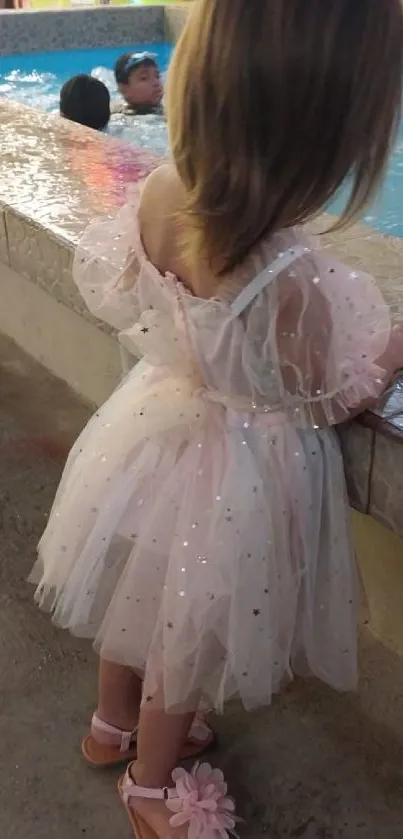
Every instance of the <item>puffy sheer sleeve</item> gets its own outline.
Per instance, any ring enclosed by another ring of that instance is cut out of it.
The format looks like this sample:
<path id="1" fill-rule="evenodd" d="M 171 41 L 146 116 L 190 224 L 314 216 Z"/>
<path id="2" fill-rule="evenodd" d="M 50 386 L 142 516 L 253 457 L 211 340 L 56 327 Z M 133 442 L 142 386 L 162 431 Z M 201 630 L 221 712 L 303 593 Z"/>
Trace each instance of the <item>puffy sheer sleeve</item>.
<path id="1" fill-rule="evenodd" d="M 73 266 L 73 278 L 89 310 L 97 317 L 119 330 L 127 329 L 139 318 L 139 304 L 136 283 L 141 266 L 142 250 L 138 226 L 139 190 L 131 198 L 118 212 L 114 218 L 101 219 L 92 223 L 85 232 L 76 250 Z"/>
<path id="2" fill-rule="evenodd" d="M 315 250 L 306 252 L 292 270 L 278 279 L 276 286 L 275 352 L 282 389 L 282 398 L 286 405 L 308 424 L 318 425 L 338 423 L 371 404 L 382 392 L 399 363 L 393 343 L 390 312 L 374 279 L 363 272 L 352 270 Z M 403 363 L 403 342 L 401 352 L 400 364 Z"/>

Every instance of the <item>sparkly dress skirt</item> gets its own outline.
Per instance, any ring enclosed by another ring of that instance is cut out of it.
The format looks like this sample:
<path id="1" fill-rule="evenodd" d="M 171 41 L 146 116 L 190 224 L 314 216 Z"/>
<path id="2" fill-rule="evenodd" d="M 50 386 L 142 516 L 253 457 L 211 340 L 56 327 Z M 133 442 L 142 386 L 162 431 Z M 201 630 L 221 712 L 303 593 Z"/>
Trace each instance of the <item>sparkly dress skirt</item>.
<path id="1" fill-rule="evenodd" d="M 246 708 L 266 704 L 292 673 L 313 674 L 338 689 L 350 689 L 356 686 L 356 571 L 350 537 L 342 459 L 333 430 L 298 431 L 279 412 L 268 415 L 246 413 L 203 397 L 189 378 L 141 363 L 133 370 L 87 426 L 71 451 L 40 548 L 32 579 L 37 583 L 36 600 L 53 614 L 55 623 L 79 636 L 94 639 L 96 650 L 107 659 L 129 666 L 144 677 L 144 696 L 151 696 L 162 687 L 166 709 L 179 710 L 201 695 L 210 706 L 220 709 L 231 696 L 239 695 Z"/>

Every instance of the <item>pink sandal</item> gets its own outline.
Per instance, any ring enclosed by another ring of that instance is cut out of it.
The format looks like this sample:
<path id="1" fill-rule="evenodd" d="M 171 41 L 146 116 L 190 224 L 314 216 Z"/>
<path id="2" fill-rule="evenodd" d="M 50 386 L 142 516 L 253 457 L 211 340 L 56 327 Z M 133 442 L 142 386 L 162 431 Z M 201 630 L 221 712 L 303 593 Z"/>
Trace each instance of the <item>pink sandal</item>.
<path id="1" fill-rule="evenodd" d="M 118 790 L 129 817 L 134 833 L 135 839 L 158 839 L 155 833 L 145 820 L 131 807 L 131 802 L 141 799 L 164 801 L 168 810 L 173 814 L 169 819 L 170 826 L 174 828 L 188 826 L 188 839 L 230 839 L 230 835 L 236 836 L 234 829 L 239 820 L 235 814 L 235 804 L 232 798 L 227 796 L 227 785 L 221 770 L 212 768 L 209 764 L 196 763 L 190 773 L 181 768 L 175 769 L 172 774 L 173 788 L 154 789 L 141 787 L 135 784 L 131 775 L 132 764 L 118 783 Z"/>
<path id="2" fill-rule="evenodd" d="M 123 731 L 105 722 L 94 713 L 92 720 L 91 733 L 82 740 L 82 753 L 88 764 L 94 768 L 106 768 L 122 764 L 136 759 L 137 753 L 137 727 L 132 731 Z M 201 716 L 196 715 L 181 756 L 182 760 L 200 756 L 210 749 L 214 747 L 216 740 L 214 733 Z"/>

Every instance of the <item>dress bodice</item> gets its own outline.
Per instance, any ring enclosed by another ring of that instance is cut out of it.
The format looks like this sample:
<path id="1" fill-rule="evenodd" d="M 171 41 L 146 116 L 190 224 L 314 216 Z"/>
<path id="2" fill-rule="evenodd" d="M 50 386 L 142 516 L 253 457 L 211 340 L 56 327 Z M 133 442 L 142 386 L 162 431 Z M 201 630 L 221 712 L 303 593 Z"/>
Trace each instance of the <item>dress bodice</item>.
<path id="1" fill-rule="evenodd" d="M 128 203 L 115 219 L 96 222 L 86 232 L 76 254 L 74 278 L 90 310 L 118 330 L 121 343 L 134 355 L 179 375 L 191 377 L 203 388 L 222 399 L 237 401 L 253 410 L 283 410 L 301 426 L 315 425 L 318 405 L 328 425 L 342 420 L 351 408 L 365 398 L 378 395 L 383 385 L 383 371 L 376 363 L 387 347 L 391 329 L 389 310 L 374 280 L 362 271 L 354 271 L 332 259 L 297 227 L 276 234 L 257 248 L 245 265 L 220 287 L 215 299 L 203 299 L 192 295 L 173 274 L 161 274 L 149 260 L 142 246 L 135 205 Z"/>

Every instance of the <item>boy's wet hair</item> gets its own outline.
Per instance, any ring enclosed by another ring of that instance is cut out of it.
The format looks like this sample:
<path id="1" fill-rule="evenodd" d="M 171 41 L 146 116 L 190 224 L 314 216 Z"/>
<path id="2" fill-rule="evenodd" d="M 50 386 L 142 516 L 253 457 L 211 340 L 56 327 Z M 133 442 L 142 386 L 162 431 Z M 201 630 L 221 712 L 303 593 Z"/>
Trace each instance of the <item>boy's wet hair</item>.
<path id="1" fill-rule="evenodd" d="M 241 263 L 259 241 L 278 230 L 308 221 L 323 209 L 347 180 L 350 192 L 339 226 L 359 216 L 379 185 L 400 121 L 403 68 L 403 5 L 401 0 L 201 0 L 195 3 L 171 61 L 168 80 L 167 113 L 173 158 L 186 192 L 187 239 L 184 245 L 189 259 L 207 258 L 218 273 L 226 273 Z"/>
<path id="2" fill-rule="evenodd" d="M 60 114 L 70 120 L 96 130 L 103 130 L 107 125 L 110 118 L 110 94 L 107 87 L 99 80 L 84 74 L 80 74 L 73 77 L 64 84 L 60 93 Z"/>
<path id="3" fill-rule="evenodd" d="M 115 79 L 117 84 L 128 84 L 131 73 L 143 66 L 149 66 L 158 67 L 156 58 L 153 54 L 144 52 L 145 53 L 126 53 L 119 57 L 114 67 Z"/>

